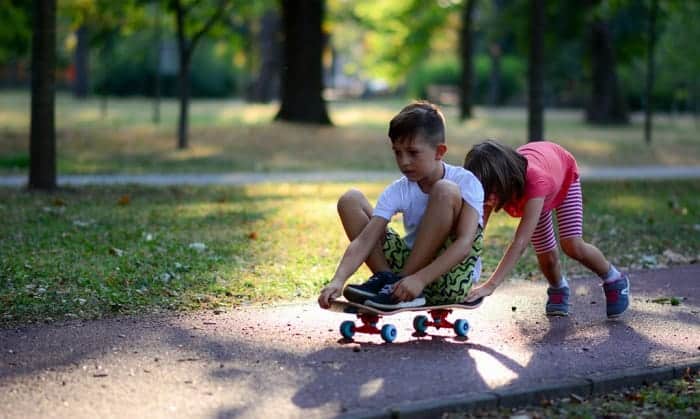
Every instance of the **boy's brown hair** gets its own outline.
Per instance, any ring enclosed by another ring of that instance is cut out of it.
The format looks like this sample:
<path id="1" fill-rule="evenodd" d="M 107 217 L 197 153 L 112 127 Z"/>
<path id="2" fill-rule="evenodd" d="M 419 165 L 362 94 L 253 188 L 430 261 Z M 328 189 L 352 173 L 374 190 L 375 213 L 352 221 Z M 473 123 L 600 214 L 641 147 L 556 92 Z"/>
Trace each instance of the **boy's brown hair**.
<path id="1" fill-rule="evenodd" d="M 464 168 L 472 172 L 482 183 L 486 199 L 492 192 L 498 199 L 496 211 L 501 209 L 506 203 L 520 199 L 524 194 L 527 160 L 515 150 L 496 141 L 489 139 L 472 147 L 465 158 Z"/>
<path id="2" fill-rule="evenodd" d="M 415 101 L 405 107 L 390 121 L 388 135 L 392 142 L 401 141 L 413 141 L 418 135 L 433 147 L 445 143 L 445 118 L 438 106 L 426 101 Z"/>

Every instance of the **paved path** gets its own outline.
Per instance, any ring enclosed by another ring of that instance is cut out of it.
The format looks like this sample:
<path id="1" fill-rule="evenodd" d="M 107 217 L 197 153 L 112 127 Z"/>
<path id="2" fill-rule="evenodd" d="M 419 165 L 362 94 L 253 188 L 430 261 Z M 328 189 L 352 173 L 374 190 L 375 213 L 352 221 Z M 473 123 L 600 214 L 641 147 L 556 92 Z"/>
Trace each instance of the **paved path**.
<path id="1" fill-rule="evenodd" d="M 90 184 L 139 184 L 161 186 L 185 184 L 194 185 L 222 184 L 237 185 L 270 182 L 336 182 L 345 181 L 349 182 L 358 181 L 387 181 L 395 178 L 398 173 L 387 171 L 326 171 L 322 172 L 273 172 L 267 173 L 249 172 L 211 174 L 154 174 L 132 175 L 121 174 L 109 175 L 58 175 L 57 183 L 62 186 L 69 185 L 76 186 Z M 580 169 L 583 180 L 630 179 L 651 179 L 700 178 L 700 166 L 647 166 L 625 167 L 594 167 L 582 166 Z M 19 187 L 27 184 L 27 175 L 15 175 L 11 176 L 0 176 L 0 186 L 8 186 Z"/>
<path id="2" fill-rule="evenodd" d="M 634 368 L 662 366 L 678 362 L 700 362 L 700 264 L 632 274 L 633 305 L 621 321 L 606 321 L 604 313 L 604 296 L 593 278 L 572 279 L 573 311 L 571 317 L 549 319 L 543 315 L 544 282 L 525 281 L 508 283 L 476 310 L 457 312 L 473 325 L 468 341 L 457 339 L 446 329 L 422 338 L 413 337 L 410 312 L 383 319 L 396 324 L 399 334 L 396 344 L 384 345 L 378 336 L 357 335 L 354 343 L 339 340 L 338 325 L 352 316 L 320 310 L 313 302 L 267 307 L 243 307 L 221 313 L 206 312 L 42 325 L 0 330 L 0 417 L 5 418 L 116 418 L 131 417 L 168 418 L 189 417 L 204 418 L 333 417 L 345 414 L 373 412 L 411 402 L 450 397 L 465 398 L 533 387 L 575 378 L 600 376 Z M 682 298 L 681 305 L 660 304 L 653 299 L 675 296 Z"/>

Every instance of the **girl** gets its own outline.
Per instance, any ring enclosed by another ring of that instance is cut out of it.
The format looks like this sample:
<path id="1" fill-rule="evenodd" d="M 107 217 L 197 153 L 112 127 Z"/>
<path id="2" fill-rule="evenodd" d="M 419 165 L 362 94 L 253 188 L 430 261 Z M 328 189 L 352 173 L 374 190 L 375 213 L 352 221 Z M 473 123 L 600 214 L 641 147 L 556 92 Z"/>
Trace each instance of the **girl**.
<path id="1" fill-rule="evenodd" d="M 529 241 L 535 249 L 540 269 L 549 283 L 546 315 L 568 316 L 570 290 L 566 279 L 561 272 L 552 220 L 552 212 L 556 210 L 560 243 L 565 254 L 587 267 L 601 278 L 606 298 L 607 317 L 613 318 L 621 315 L 629 305 L 629 278 L 615 268 L 596 247 L 582 239 L 583 208 L 581 187 L 576 161 L 570 153 L 555 143 L 542 141 L 528 143 L 514 150 L 491 139 L 474 146 L 466 156 L 464 166 L 482 182 L 485 194 L 484 207 L 484 228 L 492 210 L 504 209 L 511 216 L 521 218 L 513 239 L 490 278 L 481 285 L 472 289 L 467 300 L 472 301 L 491 294 L 503 281 L 523 253 Z"/>

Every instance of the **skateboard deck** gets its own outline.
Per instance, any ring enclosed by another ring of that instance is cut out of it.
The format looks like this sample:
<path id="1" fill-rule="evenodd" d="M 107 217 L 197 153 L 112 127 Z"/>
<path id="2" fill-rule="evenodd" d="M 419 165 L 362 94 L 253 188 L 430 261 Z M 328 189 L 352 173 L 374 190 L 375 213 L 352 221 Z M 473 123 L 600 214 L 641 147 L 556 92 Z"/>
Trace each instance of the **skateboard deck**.
<path id="1" fill-rule="evenodd" d="M 352 339 L 356 333 L 379 334 L 385 342 L 390 343 L 397 338 L 397 328 L 391 324 L 385 324 L 380 329 L 377 325 L 381 317 L 406 312 L 414 312 L 419 311 L 428 312 L 432 320 L 424 315 L 419 315 L 414 318 L 413 323 L 414 330 L 420 335 L 424 335 L 429 327 L 439 328 L 452 328 L 457 336 L 466 337 L 469 330 L 469 323 L 464 319 L 458 319 L 453 323 L 446 318 L 455 309 L 474 309 L 481 305 L 483 298 L 476 302 L 433 306 L 424 306 L 404 308 L 389 311 L 385 311 L 372 307 L 342 299 L 332 300 L 329 311 L 348 314 L 355 314 L 361 321 L 361 325 L 351 321 L 343 321 L 340 326 L 340 334 L 346 339 Z"/>
<path id="2" fill-rule="evenodd" d="M 332 301 L 329 310 L 335 312 L 353 314 L 371 314 L 381 316 L 388 316 L 404 312 L 410 312 L 440 310 L 461 309 L 475 309 L 481 305 L 482 300 L 478 300 L 478 303 L 462 303 L 446 305 L 425 306 L 401 308 L 389 311 L 383 310 L 362 304 L 352 302 L 342 299 L 337 299 Z"/>

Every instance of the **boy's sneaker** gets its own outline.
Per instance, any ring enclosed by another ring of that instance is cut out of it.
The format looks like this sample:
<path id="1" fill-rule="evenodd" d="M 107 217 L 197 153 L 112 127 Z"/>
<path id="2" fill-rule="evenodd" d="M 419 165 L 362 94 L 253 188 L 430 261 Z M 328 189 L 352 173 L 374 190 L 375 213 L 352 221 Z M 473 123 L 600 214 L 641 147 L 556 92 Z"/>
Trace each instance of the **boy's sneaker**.
<path id="1" fill-rule="evenodd" d="M 364 304 L 367 299 L 376 297 L 380 290 L 387 284 L 392 284 L 399 281 L 402 278 L 390 271 L 383 271 L 373 274 L 368 280 L 362 284 L 353 284 L 346 286 L 343 292 L 343 296 L 349 301 L 355 303 Z"/>
<path id="2" fill-rule="evenodd" d="M 414 299 L 409 301 L 398 301 L 393 298 L 392 294 L 395 283 L 387 283 L 379 292 L 376 296 L 368 299 L 364 303 L 365 305 L 386 311 L 390 311 L 404 308 L 408 308 L 424 306 L 426 303 L 426 299 L 422 293 Z"/>
<path id="3" fill-rule="evenodd" d="M 570 289 L 567 285 L 563 287 L 557 288 L 548 287 L 547 291 L 548 297 L 546 305 L 546 315 L 551 316 L 568 316 L 569 312 L 569 303 Z"/>
<path id="4" fill-rule="evenodd" d="M 611 283 L 604 283 L 603 286 L 606 298 L 606 309 L 608 318 L 615 318 L 621 315 L 629 306 L 629 294 L 630 284 L 628 276 L 624 274 L 622 274 L 621 278 Z"/>

